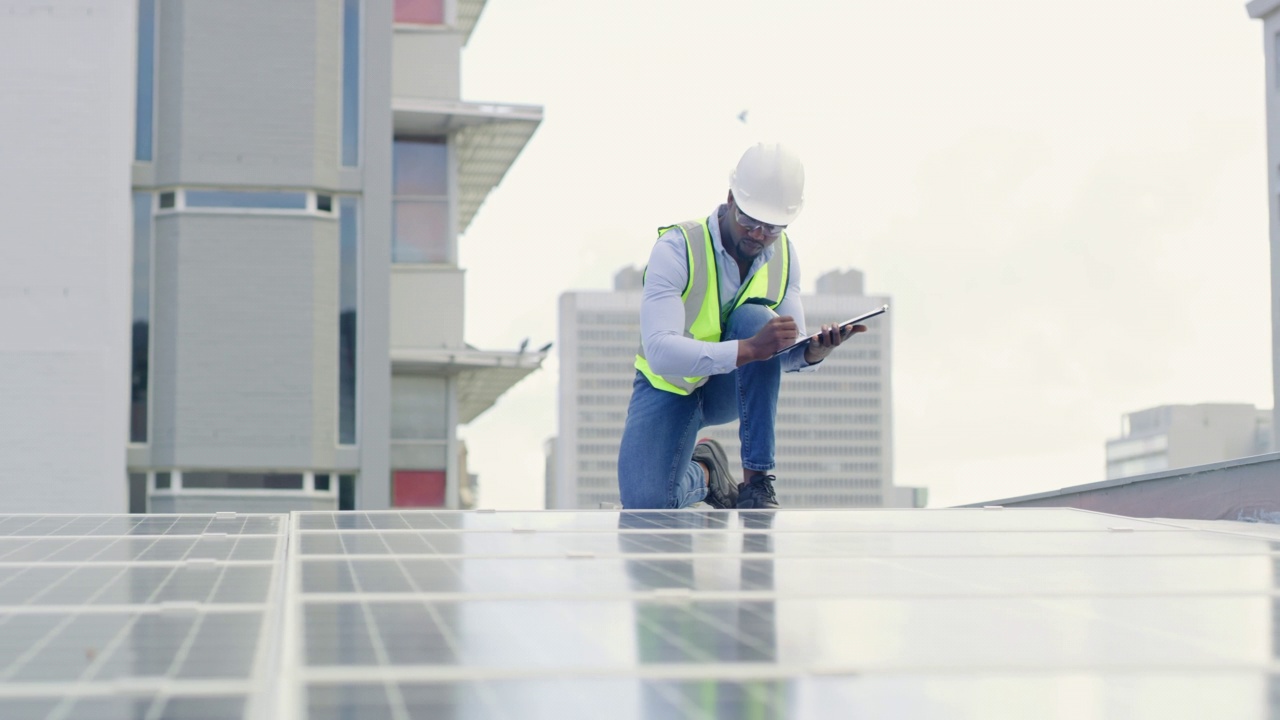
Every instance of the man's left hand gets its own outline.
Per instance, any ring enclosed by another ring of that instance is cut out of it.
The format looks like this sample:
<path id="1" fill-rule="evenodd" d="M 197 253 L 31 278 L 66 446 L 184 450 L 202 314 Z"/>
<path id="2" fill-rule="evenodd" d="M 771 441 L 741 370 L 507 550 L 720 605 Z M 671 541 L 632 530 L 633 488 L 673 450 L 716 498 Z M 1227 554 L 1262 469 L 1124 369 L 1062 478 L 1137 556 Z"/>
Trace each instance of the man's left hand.
<path id="1" fill-rule="evenodd" d="M 867 325 L 855 325 L 845 328 L 842 334 L 840 325 L 834 324 L 829 325 L 823 325 L 820 332 L 812 338 L 807 347 L 804 355 L 806 363 L 813 364 L 821 361 L 845 340 L 857 333 L 867 331 Z"/>

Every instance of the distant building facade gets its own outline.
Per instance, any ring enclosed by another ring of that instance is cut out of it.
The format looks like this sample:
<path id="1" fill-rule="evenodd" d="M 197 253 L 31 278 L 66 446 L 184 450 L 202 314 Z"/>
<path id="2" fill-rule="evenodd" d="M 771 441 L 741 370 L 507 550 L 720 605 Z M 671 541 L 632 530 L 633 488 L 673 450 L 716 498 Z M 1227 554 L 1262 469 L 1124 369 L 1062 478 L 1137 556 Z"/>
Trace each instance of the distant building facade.
<path id="1" fill-rule="evenodd" d="M 869 331 L 827 358 L 817 373 L 785 373 L 780 394 L 776 428 L 777 492 L 783 507 L 924 507 L 924 489 L 893 487 L 890 313 L 868 323 Z M 560 297 L 558 342 L 560 363 L 558 436 L 549 444 L 548 501 L 561 508 L 589 508 L 618 503 L 617 472 L 618 451 L 635 372 L 633 363 L 640 340 L 639 317 L 641 271 L 628 267 L 616 274 L 614 291 L 572 291 Z M 817 292 L 804 295 L 807 327 L 843 320 L 889 302 L 888 297 L 864 295 L 861 272 L 829 272 L 818 279 Z M 706 429 L 702 434 L 722 441 L 736 473 L 741 469 L 736 423 Z"/>
<path id="2" fill-rule="evenodd" d="M 554 475 L 548 481 L 548 508 L 598 508 L 602 503 L 613 505 L 620 501 L 617 483 L 617 459 L 634 373 L 634 360 L 640 342 L 639 317 L 641 271 L 627 267 L 615 275 L 614 291 L 572 291 L 561 294 L 559 302 L 557 342 L 559 365 L 558 402 L 558 434 L 548 450 L 554 461 Z"/>
<path id="3" fill-rule="evenodd" d="M 542 108 L 460 100 L 460 55 L 485 4 L 484 0 L 306 0 L 284 3 L 249 0 L 129 0 L 111 5 L 137 7 L 137 90 L 133 164 L 133 364 L 127 459 L 134 511 L 169 512 L 467 506 L 476 495 L 457 428 L 485 412 L 506 389 L 540 366 L 546 352 L 481 351 L 464 342 L 464 270 L 458 266 L 458 239 L 542 121 Z"/>
<path id="4" fill-rule="evenodd" d="M 1106 442 L 1106 478 L 1115 479 L 1229 460 L 1271 452 L 1274 447 L 1271 409 L 1257 409 L 1252 404 L 1199 404 L 1195 405 L 1166 405 L 1126 414 L 1123 418 L 1121 435 Z"/>
<path id="5" fill-rule="evenodd" d="M 550 509 L 559 507 L 556 492 L 556 462 L 558 437 L 550 437 L 544 443 L 544 500 L 543 507 Z"/>

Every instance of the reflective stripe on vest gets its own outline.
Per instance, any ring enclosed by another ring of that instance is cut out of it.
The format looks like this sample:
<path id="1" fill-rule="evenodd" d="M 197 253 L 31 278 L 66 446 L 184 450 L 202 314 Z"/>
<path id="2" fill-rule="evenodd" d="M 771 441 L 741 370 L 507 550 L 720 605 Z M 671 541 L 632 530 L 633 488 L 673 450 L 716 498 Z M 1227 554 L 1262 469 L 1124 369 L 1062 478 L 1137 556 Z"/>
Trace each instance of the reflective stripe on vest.
<path id="1" fill-rule="evenodd" d="M 659 229 L 659 236 L 677 227 L 685 238 L 688 278 L 682 297 L 685 312 L 684 336 L 704 342 L 719 342 L 729 313 L 721 315 L 718 266 L 713 241 L 705 218 Z M 749 282 L 744 283 L 734 301 L 729 307 L 730 312 L 753 298 L 767 299 L 766 306 L 773 310 L 784 300 L 789 278 L 789 240 L 784 232 L 772 258 L 753 275 Z M 708 381 L 707 377 L 662 376 L 652 371 L 645 357 L 642 342 L 634 364 L 655 388 L 686 396 Z"/>

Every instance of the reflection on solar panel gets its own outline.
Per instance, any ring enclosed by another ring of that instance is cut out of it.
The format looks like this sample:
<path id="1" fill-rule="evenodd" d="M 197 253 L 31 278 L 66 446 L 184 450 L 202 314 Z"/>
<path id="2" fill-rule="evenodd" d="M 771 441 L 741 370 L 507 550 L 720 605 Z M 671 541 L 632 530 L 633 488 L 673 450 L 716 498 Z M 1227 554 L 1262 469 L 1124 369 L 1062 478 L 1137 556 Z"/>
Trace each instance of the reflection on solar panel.
<path id="1" fill-rule="evenodd" d="M 295 513 L 291 516 L 0 516 L 0 718 L 401 718 L 1003 717 L 1273 717 L 1276 559 L 1280 529 L 1267 526 L 1130 519 L 1066 509 L 955 509 L 918 511 L 440 512 Z"/>

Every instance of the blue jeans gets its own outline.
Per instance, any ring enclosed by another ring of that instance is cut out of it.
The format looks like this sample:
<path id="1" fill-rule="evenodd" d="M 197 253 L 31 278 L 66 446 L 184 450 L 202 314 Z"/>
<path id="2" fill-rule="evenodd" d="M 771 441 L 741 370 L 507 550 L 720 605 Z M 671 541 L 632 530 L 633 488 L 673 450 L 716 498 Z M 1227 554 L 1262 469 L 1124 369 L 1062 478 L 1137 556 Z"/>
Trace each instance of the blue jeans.
<path id="1" fill-rule="evenodd" d="M 701 428 L 739 420 L 743 469 L 766 472 L 774 468 L 774 429 L 777 400 L 781 379 L 781 358 L 745 364 L 727 374 L 715 375 L 688 396 L 654 388 L 643 375 L 637 371 L 622 438 L 618 464 L 620 498 L 625 509 L 671 509 L 685 507 L 705 499 L 707 486 L 701 465 L 690 460 Z M 752 337 L 777 313 L 759 304 L 741 305 L 730 315 L 723 337 L 725 341 Z"/>

